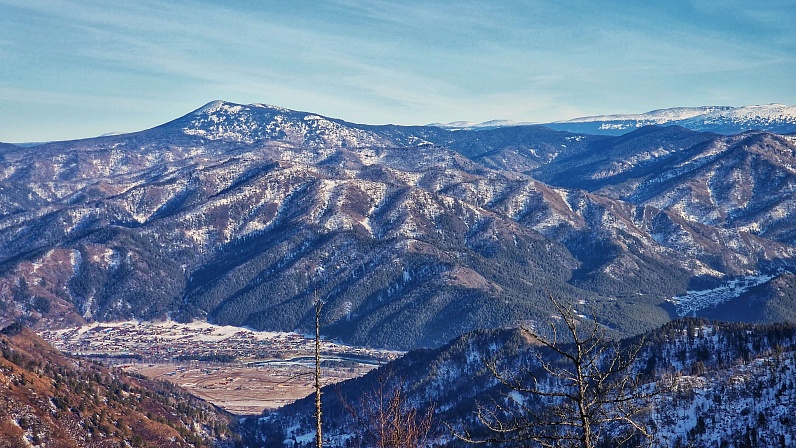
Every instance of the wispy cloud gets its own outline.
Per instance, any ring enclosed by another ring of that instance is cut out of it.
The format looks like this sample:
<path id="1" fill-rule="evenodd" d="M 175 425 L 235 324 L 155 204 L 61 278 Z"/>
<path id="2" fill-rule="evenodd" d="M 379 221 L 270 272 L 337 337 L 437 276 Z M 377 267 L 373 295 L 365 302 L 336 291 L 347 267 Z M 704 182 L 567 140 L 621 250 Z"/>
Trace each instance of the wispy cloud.
<path id="1" fill-rule="evenodd" d="M 527 121 L 570 118 L 561 114 L 631 112 L 663 106 L 655 102 L 688 100 L 707 104 L 733 90 L 749 98 L 765 93 L 796 103 L 796 88 L 784 78 L 796 68 L 796 32 L 791 25 L 795 8 L 788 2 L 773 1 L 759 6 L 732 0 L 685 0 L 623 4 L 608 0 L 586 2 L 535 0 L 492 2 L 465 0 L 458 2 L 332 0 L 315 4 L 270 2 L 221 3 L 196 0 L 177 2 L 162 0 L 0 0 L 0 87 L 7 92 L 50 92 L 54 107 L 78 97 L 98 108 L 126 97 L 184 108 L 217 98 L 246 102 L 262 101 L 363 121 L 368 118 L 401 123 L 498 117 Z M 751 81 L 752 74 L 772 80 L 765 87 Z"/>
<path id="2" fill-rule="evenodd" d="M 0 87 L 0 96 L 7 102 L 35 104 L 39 106 L 62 106 L 106 110 L 108 105 L 122 109 L 146 112 L 151 112 L 154 106 L 167 106 L 169 102 L 128 96 L 93 95 L 82 93 L 75 93 L 57 92 L 50 90 L 40 90 Z"/>

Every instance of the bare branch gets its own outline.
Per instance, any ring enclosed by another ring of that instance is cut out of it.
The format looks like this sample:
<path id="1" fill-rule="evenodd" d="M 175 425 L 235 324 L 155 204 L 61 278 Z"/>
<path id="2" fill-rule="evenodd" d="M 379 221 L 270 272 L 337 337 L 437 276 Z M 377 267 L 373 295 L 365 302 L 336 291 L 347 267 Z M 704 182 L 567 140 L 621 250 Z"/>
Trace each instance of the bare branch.
<path id="1" fill-rule="evenodd" d="M 433 404 L 422 414 L 412 407 L 408 399 L 405 380 L 395 378 L 391 372 L 380 371 L 377 379 L 377 383 L 373 391 L 362 396 L 358 406 L 353 406 L 344 399 L 338 390 L 343 406 L 355 421 L 367 446 L 372 446 L 381 448 L 392 447 L 416 447 L 423 446 L 432 427 L 434 411 Z"/>
<path id="2" fill-rule="evenodd" d="M 639 438 L 651 440 L 651 434 L 641 421 L 650 411 L 650 404 L 657 391 L 644 388 L 632 371 L 643 345 L 643 340 L 623 350 L 618 342 L 608 337 L 604 328 L 594 319 L 581 319 L 572 306 L 563 304 L 551 296 L 550 301 L 557 314 L 558 322 L 550 321 L 548 337 L 524 326 L 520 328 L 533 342 L 533 366 L 513 366 L 513 372 L 502 371 L 495 360 L 485 363 L 489 372 L 508 392 L 489 406 L 477 405 L 476 420 L 493 435 L 485 438 L 477 438 L 465 430 L 453 431 L 455 436 L 470 443 L 496 442 L 500 443 L 523 442 L 542 447 L 577 446 L 583 448 L 593 448 L 599 443 L 609 443 L 615 447 Z"/>

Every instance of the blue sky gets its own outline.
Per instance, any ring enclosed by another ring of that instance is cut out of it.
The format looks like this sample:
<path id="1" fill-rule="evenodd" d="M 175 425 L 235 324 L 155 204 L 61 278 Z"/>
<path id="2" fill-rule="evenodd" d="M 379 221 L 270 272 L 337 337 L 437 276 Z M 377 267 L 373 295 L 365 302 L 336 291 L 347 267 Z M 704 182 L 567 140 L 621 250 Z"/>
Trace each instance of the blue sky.
<path id="1" fill-rule="evenodd" d="M 756 2 L 715 0 L 622 2 L 616 1 L 378 1 L 328 0 L 324 2 L 228 1 L 0 0 L 0 141 L 13 142 L 72 139 L 148 128 L 178 117 L 216 98 L 241 103 L 262 102 L 363 123 L 423 124 L 437 121 L 506 119 L 541 122 L 608 113 L 637 113 L 659 108 L 682 106 L 796 103 L 796 4 L 793 0 Z"/>

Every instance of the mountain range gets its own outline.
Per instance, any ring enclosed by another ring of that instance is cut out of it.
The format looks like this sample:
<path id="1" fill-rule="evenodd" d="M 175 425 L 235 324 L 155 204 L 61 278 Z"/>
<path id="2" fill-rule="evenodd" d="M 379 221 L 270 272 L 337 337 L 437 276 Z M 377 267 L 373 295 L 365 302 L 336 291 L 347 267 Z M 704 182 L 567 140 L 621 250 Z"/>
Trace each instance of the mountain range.
<path id="1" fill-rule="evenodd" d="M 761 130 L 783 134 L 796 132 L 796 107 L 778 104 L 736 107 L 724 106 L 684 107 L 656 110 L 641 114 L 596 116 L 579 118 L 560 122 L 550 123 L 545 125 L 554 129 L 597 134 L 620 135 L 634 129 L 649 125 L 678 125 L 692 130 L 725 134 L 735 134 L 752 130 Z"/>
<path id="2" fill-rule="evenodd" d="M 682 107 L 655 110 L 640 114 L 590 116 L 541 124 L 552 129 L 600 135 L 621 135 L 644 126 L 654 125 L 661 126 L 677 125 L 692 130 L 704 132 L 712 132 L 730 135 L 753 130 L 759 130 L 784 134 L 796 132 L 796 107 L 778 104 L 736 107 L 724 106 Z M 509 120 L 492 120 L 480 123 L 461 121 L 446 123 L 433 123 L 428 126 L 436 126 L 451 130 L 475 130 L 514 126 L 534 125 L 540 123 L 517 122 Z"/>
<path id="3" fill-rule="evenodd" d="M 34 326 L 69 325 L 91 320 L 172 318 L 178 320 L 198 319 L 270 330 L 309 330 L 314 322 L 312 304 L 316 296 L 325 300 L 324 334 L 352 343 L 404 349 L 437 346 L 471 330 L 545 321 L 549 316 L 548 291 L 591 312 L 620 335 L 638 334 L 687 312 L 727 319 L 766 321 L 795 319 L 793 281 L 796 226 L 792 218 L 796 187 L 796 137 L 759 130 L 729 135 L 691 130 L 681 126 L 643 126 L 621 136 L 595 135 L 535 125 L 452 130 L 437 126 L 364 125 L 262 104 L 245 105 L 216 101 L 171 122 L 142 132 L 33 146 L 0 145 L 0 314 L 6 320 L 22 319 Z"/>

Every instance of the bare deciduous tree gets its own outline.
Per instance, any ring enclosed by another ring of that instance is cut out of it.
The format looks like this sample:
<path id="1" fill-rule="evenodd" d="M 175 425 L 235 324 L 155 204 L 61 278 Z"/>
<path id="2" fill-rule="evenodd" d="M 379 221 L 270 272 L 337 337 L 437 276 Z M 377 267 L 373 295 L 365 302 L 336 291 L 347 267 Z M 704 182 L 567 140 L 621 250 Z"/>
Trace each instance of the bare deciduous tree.
<path id="1" fill-rule="evenodd" d="M 642 421 L 649 411 L 652 399 L 657 392 L 653 386 L 643 386 L 633 368 L 642 343 L 623 348 L 616 340 L 607 335 L 604 328 L 595 321 L 581 318 L 572 307 L 560 303 L 551 296 L 550 299 L 557 312 L 546 336 L 532 328 L 522 327 L 532 344 L 536 345 L 530 363 L 510 370 L 501 369 L 495 361 L 485 363 L 492 374 L 507 390 L 501 400 L 494 400 L 490 406 L 479 405 L 476 418 L 488 431 L 488 435 L 478 437 L 466 431 L 455 434 L 461 439 L 474 443 L 497 442 L 544 447 L 569 447 L 592 448 L 603 446 L 641 445 L 651 443 L 652 435 Z"/>
<path id="2" fill-rule="evenodd" d="M 433 411 L 433 406 L 429 407 L 425 413 L 419 413 L 409 402 L 404 381 L 387 372 L 381 371 L 378 376 L 376 384 L 372 392 L 364 394 L 357 405 L 353 406 L 341 397 L 341 401 L 345 408 L 355 421 L 360 433 L 362 446 L 384 448 L 416 448 L 424 446 L 432 425 Z"/>

